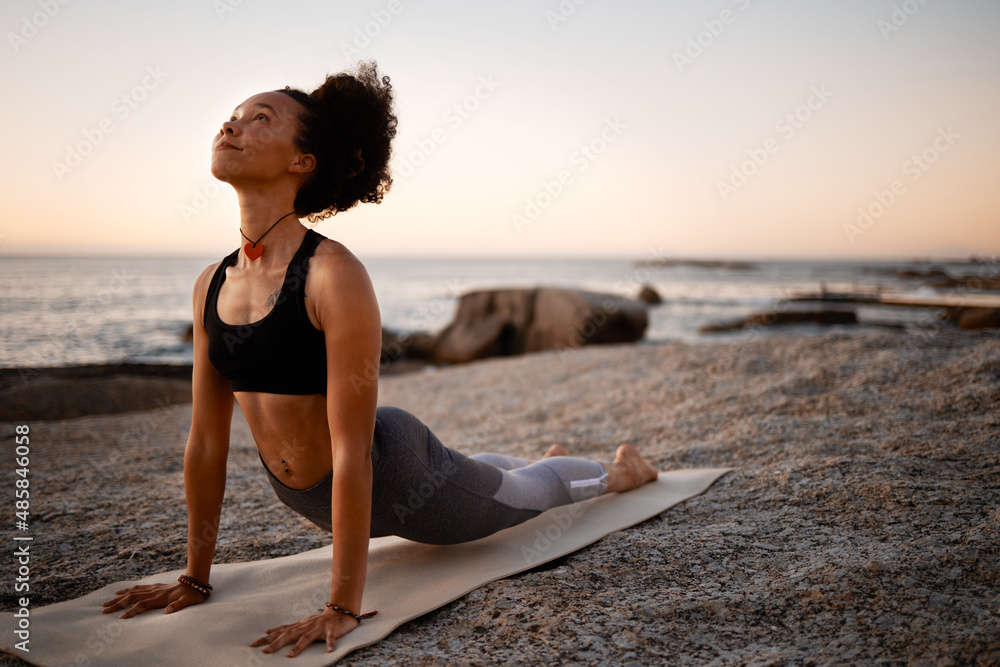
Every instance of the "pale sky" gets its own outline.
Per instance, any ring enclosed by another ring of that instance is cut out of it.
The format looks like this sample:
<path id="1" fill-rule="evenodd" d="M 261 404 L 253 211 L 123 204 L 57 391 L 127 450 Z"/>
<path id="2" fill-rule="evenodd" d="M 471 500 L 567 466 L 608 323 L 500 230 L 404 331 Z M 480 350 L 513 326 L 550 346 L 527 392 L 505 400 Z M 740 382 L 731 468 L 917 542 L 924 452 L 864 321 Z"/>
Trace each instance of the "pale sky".
<path id="1" fill-rule="evenodd" d="M 234 192 L 209 174 L 210 141 L 235 106 L 254 93 L 290 85 L 308 89 L 360 59 L 375 59 L 393 83 L 400 122 L 393 162 L 397 182 L 380 206 L 364 205 L 319 224 L 317 231 L 346 243 L 358 256 L 587 256 L 648 257 L 651 252 L 690 257 L 835 258 L 992 255 L 1000 253 L 1000 7 L 996 0 L 715 0 L 711 1 L 559 0 L 489 2 L 378 0 L 351 3 L 248 0 L 179 0 L 154 3 L 90 0 L 6 0 L 0 7 L 4 107 L 0 149 L 0 255 L 190 255 L 219 258 L 239 245 L 239 214 Z"/>

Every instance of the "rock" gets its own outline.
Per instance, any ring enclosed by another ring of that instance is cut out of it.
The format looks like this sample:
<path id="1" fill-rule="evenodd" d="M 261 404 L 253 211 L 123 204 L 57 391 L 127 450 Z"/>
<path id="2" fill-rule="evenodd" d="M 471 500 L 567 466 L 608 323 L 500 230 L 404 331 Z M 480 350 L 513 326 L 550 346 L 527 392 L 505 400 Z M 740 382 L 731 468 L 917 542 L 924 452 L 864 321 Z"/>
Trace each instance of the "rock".
<path id="1" fill-rule="evenodd" d="M 152 409 L 190 402 L 192 365 L 183 364 L 171 365 L 122 363 L 27 369 L 0 369 L 0 421 L 26 421 L 48 419 L 67 419 L 96 414 L 109 414 Z"/>
<path id="2" fill-rule="evenodd" d="M 425 332 L 409 333 L 400 333 L 382 327 L 380 366 L 380 372 L 403 372 L 417 370 L 426 366 L 432 358 L 433 349 L 436 339 L 434 335 Z"/>
<path id="3" fill-rule="evenodd" d="M 803 311 L 765 312 L 752 315 L 747 319 L 747 324 L 751 326 L 757 325 L 762 326 L 809 323 L 825 325 L 848 324 L 854 324 L 858 321 L 854 310 L 828 310 Z"/>
<path id="4" fill-rule="evenodd" d="M 409 336 L 410 345 L 407 348 L 407 354 L 410 359 L 419 360 L 432 360 L 434 348 L 437 338 L 435 335 L 424 332 L 420 332 Z"/>
<path id="5" fill-rule="evenodd" d="M 950 307 L 944 309 L 938 317 L 939 321 L 955 324 L 963 330 L 975 330 L 1000 327 L 1000 309 L 994 308 L 966 307 Z"/>
<path id="6" fill-rule="evenodd" d="M 483 358 L 594 344 L 632 342 L 642 338 L 648 322 L 645 306 L 640 302 L 615 295 L 576 290 L 543 287 L 522 289 L 482 290 L 462 295 L 453 322 L 440 333 L 434 346 L 433 361 L 440 363 L 461 363 Z"/>
<path id="7" fill-rule="evenodd" d="M 637 297 L 638 300 L 650 305 L 655 305 L 663 302 L 663 300 L 659 293 L 652 287 L 648 285 L 643 285 Z"/>
<path id="8" fill-rule="evenodd" d="M 436 337 L 432 334 L 424 332 L 410 333 L 399 333 L 382 327 L 382 340 L 381 355 L 383 363 L 396 361 L 401 359 L 420 360 L 427 360 L 431 358 Z"/>
<path id="9" fill-rule="evenodd" d="M 699 333 L 707 333 L 728 331 L 757 326 L 770 326 L 794 324 L 817 324 L 821 325 L 854 324 L 858 322 L 856 314 L 853 310 L 828 309 L 826 310 L 808 310 L 766 311 L 753 314 L 744 319 L 728 323 L 716 323 L 703 325 L 699 329 Z"/>
<path id="10" fill-rule="evenodd" d="M 1000 309 L 996 308 L 963 308 L 958 315 L 957 322 L 960 329 L 967 330 L 975 330 L 1000 327 Z"/>
<path id="11" fill-rule="evenodd" d="M 533 319 L 535 290 L 506 290 L 502 291 L 481 291 L 464 294 L 460 299 L 453 322 L 442 331 L 435 345 L 433 357 L 436 362 L 459 363 L 487 357 L 513 355 L 524 351 L 524 334 Z"/>
<path id="12" fill-rule="evenodd" d="M 381 332 L 381 351 L 380 360 L 382 364 L 390 363 L 399 359 L 405 355 L 406 351 L 405 347 L 400 342 L 400 335 L 393 331 L 382 327 Z"/>
<path id="13" fill-rule="evenodd" d="M 897 277 L 904 279 L 920 279 L 937 278 L 950 279 L 950 276 L 942 269 L 938 267 L 933 267 L 927 270 L 904 268 L 898 269 L 896 272 Z"/>
<path id="14" fill-rule="evenodd" d="M 956 277 L 945 275 L 944 277 L 926 282 L 926 286 L 940 288 L 961 288 L 975 291 L 980 290 L 996 290 L 1000 289 L 1000 276 L 962 276 Z"/>

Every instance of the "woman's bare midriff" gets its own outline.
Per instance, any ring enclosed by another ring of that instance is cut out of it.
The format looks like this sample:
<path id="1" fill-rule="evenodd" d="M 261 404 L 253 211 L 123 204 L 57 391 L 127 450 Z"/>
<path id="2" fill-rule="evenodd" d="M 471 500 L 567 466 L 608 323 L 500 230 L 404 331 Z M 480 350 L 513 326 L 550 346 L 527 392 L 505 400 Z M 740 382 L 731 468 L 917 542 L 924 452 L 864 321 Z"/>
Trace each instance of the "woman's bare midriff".
<path id="1" fill-rule="evenodd" d="M 251 392 L 236 392 L 235 396 L 252 433 L 265 464 L 282 483 L 293 489 L 307 489 L 326 477 L 332 469 L 332 454 L 329 429 L 326 417 L 326 397 L 322 395 L 286 395 Z"/>

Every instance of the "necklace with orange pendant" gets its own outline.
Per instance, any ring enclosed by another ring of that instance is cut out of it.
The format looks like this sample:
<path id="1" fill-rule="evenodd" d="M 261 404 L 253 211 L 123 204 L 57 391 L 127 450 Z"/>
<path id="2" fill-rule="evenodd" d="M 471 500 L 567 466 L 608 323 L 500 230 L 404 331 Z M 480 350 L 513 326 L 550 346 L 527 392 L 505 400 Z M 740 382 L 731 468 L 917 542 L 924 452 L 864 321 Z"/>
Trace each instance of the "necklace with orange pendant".
<path id="1" fill-rule="evenodd" d="M 253 241 L 243 233 L 242 228 L 240 230 L 241 234 L 247 241 L 243 248 L 245 254 L 251 261 L 255 260 L 262 256 L 264 250 L 264 246 L 260 242 L 276 225 L 289 216 L 294 214 L 294 211 L 281 217 L 273 224 L 267 230 L 257 241 Z"/>

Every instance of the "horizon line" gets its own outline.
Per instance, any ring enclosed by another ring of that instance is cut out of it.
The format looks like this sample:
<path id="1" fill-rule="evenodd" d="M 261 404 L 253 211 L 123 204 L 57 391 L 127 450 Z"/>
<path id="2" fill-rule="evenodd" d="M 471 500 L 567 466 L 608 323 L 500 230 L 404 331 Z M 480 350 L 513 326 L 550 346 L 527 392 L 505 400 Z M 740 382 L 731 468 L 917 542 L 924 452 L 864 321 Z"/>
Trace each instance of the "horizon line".
<path id="1" fill-rule="evenodd" d="M 969 253 L 962 256 L 950 255 L 918 255 L 910 254 L 871 256 L 823 255 L 682 255 L 669 255 L 649 259 L 635 255 L 613 254 L 606 255 L 488 254 L 368 254 L 354 253 L 361 261 L 401 259 L 412 260 L 532 260 L 539 261 L 554 260 L 654 262 L 658 261 L 673 262 L 855 262 L 964 263 L 995 263 L 999 261 L 996 254 Z M 0 259 L 192 259 L 218 261 L 223 258 L 210 254 L 172 254 L 125 253 L 99 254 L 82 253 L 72 254 L 60 252 L 44 253 L 25 252 L 21 253 L 0 253 Z"/>

